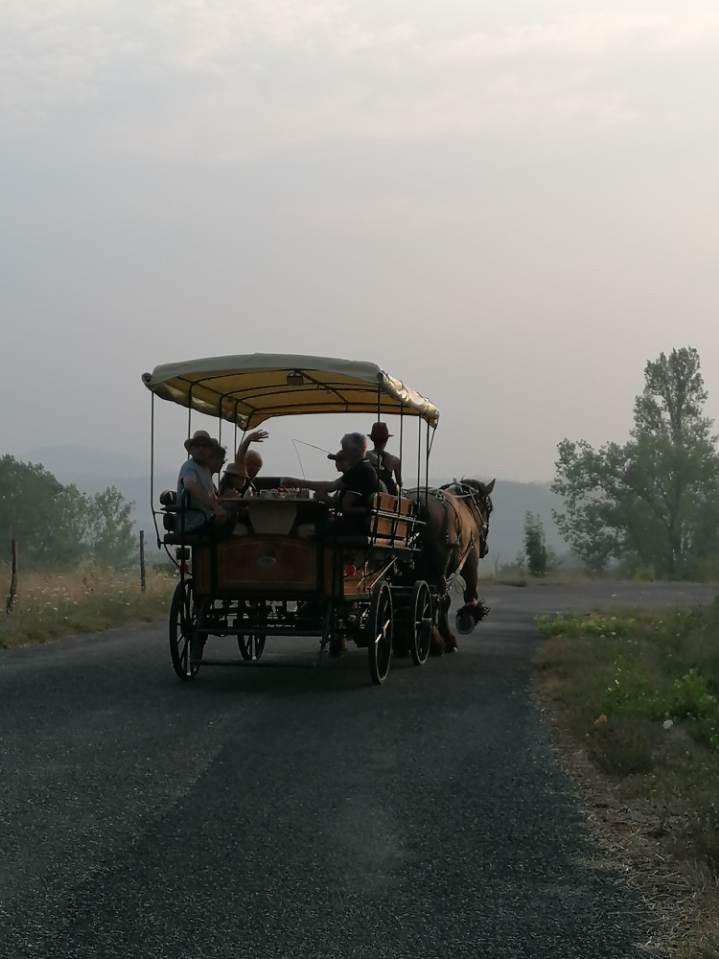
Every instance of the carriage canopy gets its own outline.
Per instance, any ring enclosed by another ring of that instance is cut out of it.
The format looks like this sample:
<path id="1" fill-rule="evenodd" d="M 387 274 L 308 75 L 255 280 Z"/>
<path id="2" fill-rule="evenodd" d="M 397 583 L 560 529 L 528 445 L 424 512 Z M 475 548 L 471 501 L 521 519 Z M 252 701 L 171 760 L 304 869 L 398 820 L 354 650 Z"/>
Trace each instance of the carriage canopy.
<path id="1" fill-rule="evenodd" d="M 314 356 L 255 353 L 251 354 L 200 359 L 157 366 L 152 373 L 145 373 L 142 378 L 147 388 L 157 396 L 204 414 L 224 419 L 244 430 L 256 427 L 271 417 L 321 413 L 394 413 L 420 417 L 433 427 L 437 426 L 440 412 L 432 402 L 373 363 Z"/>

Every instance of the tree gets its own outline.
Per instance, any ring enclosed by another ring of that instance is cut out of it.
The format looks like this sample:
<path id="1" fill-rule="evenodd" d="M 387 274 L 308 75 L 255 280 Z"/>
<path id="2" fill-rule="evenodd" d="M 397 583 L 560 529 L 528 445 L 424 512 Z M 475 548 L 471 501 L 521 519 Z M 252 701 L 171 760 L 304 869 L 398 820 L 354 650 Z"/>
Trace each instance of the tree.
<path id="1" fill-rule="evenodd" d="M 82 511 L 83 497 L 76 489 L 63 487 L 52 474 L 40 465 L 20 462 L 10 455 L 0 457 L 0 536 L 4 553 L 11 538 L 15 538 L 20 546 L 22 563 L 40 567 L 74 562 L 81 558 L 84 549 L 83 536 L 75 534 L 74 527 Z"/>
<path id="2" fill-rule="evenodd" d="M 127 502 L 116 487 L 111 486 L 94 496 L 90 503 L 89 514 L 89 535 L 92 559 L 99 565 L 125 569 L 132 564 L 136 551 L 136 542 L 133 534 L 132 503 Z"/>
<path id="3" fill-rule="evenodd" d="M 712 554 L 719 545 L 719 457 L 710 419 L 703 414 L 707 396 L 701 374 L 699 353 L 693 348 L 681 348 L 646 364 L 644 389 L 634 403 L 633 428 L 628 442 L 622 445 L 610 442 L 596 450 L 584 441 L 563 440 L 559 445 L 553 490 L 564 498 L 564 510 L 554 513 L 559 529 L 577 554 L 594 570 L 604 569 L 610 560 L 622 558 L 654 568 L 658 575 L 685 576 L 694 562 Z"/>
<path id="4" fill-rule="evenodd" d="M 540 577 L 545 575 L 548 567 L 549 553 L 546 544 L 546 538 L 543 524 L 540 516 L 527 512 L 525 516 L 524 533 L 525 550 L 528 568 L 531 575 Z"/>
<path id="5" fill-rule="evenodd" d="M 130 564 L 135 548 L 131 516 L 132 504 L 126 502 L 119 491 L 112 486 L 92 498 L 71 485 L 65 487 L 43 466 L 19 461 L 8 454 L 0 457 L 0 547 L 6 557 L 11 538 L 18 540 L 23 566 L 40 568 L 73 566 L 86 559 L 105 565 L 120 567 Z"/>

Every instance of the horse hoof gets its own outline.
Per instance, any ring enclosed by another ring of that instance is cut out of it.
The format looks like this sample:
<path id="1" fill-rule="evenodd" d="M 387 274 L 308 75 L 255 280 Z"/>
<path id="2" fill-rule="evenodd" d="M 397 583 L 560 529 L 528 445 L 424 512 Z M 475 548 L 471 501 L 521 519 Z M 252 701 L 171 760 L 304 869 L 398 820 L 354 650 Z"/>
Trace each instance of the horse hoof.
<path id="1" fill-rule="evenodd" d="M 433 626 L 430 647 L 430 655 L 437 657 L 442 655 L 445 650 L 445 643 L 437 628 Z"/>
<path id="2" fill-rule="evenodd" d="M 457 629 L 461 634 L 466 635 L 472 632 L 476 624 L 476 618 L 475 618 L 472 607 L 465 607 L 457 611 L 455 619 L 455 624 Z"/>
<path id="3" fill-rule="evenodd" d="M 346 654 L 348 650 L 346 639 L 342 638 L 340 639 L 331 641 L 329 647 L 329 655 L 333 658 L 339 658 Z"/>

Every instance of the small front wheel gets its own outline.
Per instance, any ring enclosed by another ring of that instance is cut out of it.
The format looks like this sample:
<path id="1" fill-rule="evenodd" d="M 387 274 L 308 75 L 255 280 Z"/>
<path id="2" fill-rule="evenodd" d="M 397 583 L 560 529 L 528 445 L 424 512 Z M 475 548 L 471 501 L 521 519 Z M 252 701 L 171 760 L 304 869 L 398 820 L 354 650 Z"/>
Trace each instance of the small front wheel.
<path id="1" fill-rule="evenodd" d="M 172 664 L 177 675 L 182 681 L 192 680 L 199 670 L 199 661 L 193 661 L 191 647 L 196 620 L 194 605 L 194 595 L 191 579 L 185 579 L 177 585 L 173 597 L 170 610 L 169 633 L 170 649 Z"/>
<path id="2" fill-rule="evenodd" d="M 430 651 L 432 637 L 433 615 L 433 604 L 431 591 L 427 583 L 422 580 L 417 580 L 413 586 L 410 603 L 410 654 L 415 665 L 422 665 L 427 661 Z"/>
<path id="3" fill-rule="evenodd" d="M 241 635 L 237 637 L 239 651 L 243 660 L 248 661 L 257 661 L 261 658 L 264 651 L 266 639 L 265 635 L 255 634 L 250 634 L 246 635 Z"/>
<path id="4" fill-rule="evenodd" d="M 372 596 L 366 628 L 367 632 L 369 664 L 371 677 L 374 684 L 381 685 L 387 678 L 391 662 L 393 643 L 393 607 L 391 591 L 387 583 L 383 582 L 375 590 Z"/>

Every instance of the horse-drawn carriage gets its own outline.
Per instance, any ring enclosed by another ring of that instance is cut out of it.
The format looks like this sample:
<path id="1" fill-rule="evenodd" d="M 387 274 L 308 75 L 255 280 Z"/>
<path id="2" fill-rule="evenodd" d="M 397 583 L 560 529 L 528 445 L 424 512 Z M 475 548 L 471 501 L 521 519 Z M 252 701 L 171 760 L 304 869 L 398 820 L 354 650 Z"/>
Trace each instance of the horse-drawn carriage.
<path id="1" fill-rule="evenodd" d="M 158 367 L 142 379 L 152 394 L 152 447 L 154 451 L 155 396 L 188 408 L 187 435 L 191 435 L 193 410 L 232 424 L 236 451 L 238 434 L 278 416 L 327 413 L 398 415 L 400 460 L 406 443 L 408 418 L 416 421 L 417 487 L 411 495 L 375 493 L 361 520 L 347 527 L 331 502 L 310 499 L 307 489 L 283 489 L 280 477 L 257 478 L 255 495 L 232 501 L 234 522 L 228 535 L 185 532 L 177 522 L 178 504 L 172 494 L 161 496 L 162 508 L 155 513 L 158 543 L 174 553 L 180 573 L 170 612 L 170 644 L 173 667 L 181 680 L 193 679 L 201 665 L 240 664 L 261 659 L 267 639 L 274 636 L 318 636 L 321 653 L 335 651 L 349 640 L 367 649 L 372 682 L 380 684 L 387 678 L 393 653 L 408 653 L 418 666 L 427 661 L 444 584 L 429 579 L 422 559 L 425 543 L 422 498 L 428 496 L 428 462 L 439 413 L 431 402 L 373 364 L 320 357 L 255 355 L 205 359 Z M 235 637 L 240 654 L 233 659 L 209 659 L 203 648 L 210 637 Z M 150 467 L 154 486 L 154 452 Z"/>

